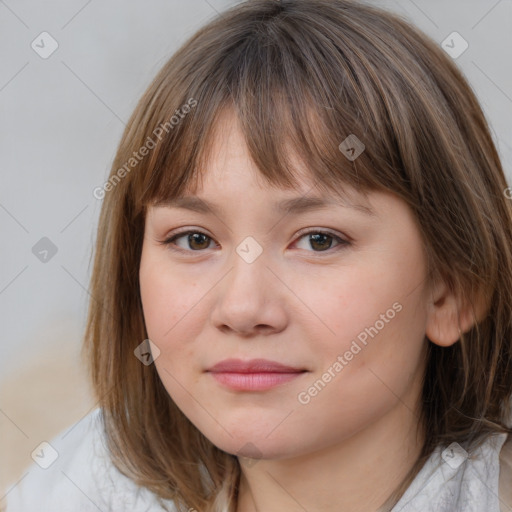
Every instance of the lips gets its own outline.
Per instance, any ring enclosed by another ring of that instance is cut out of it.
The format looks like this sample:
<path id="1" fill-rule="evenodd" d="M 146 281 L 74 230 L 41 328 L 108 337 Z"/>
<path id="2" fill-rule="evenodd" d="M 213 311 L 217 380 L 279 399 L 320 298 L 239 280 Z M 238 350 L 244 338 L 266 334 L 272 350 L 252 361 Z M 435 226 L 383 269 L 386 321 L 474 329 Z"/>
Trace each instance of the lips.
<path id="1" fill-rule="evenodd" d="M 286 365 L 274 361 L 263 359 L 256 359 L 245 361 L 238 359 L 228 359 L 218 363 L 207 371 L 218 383 L 232 391 L 241 392 L 261 392 L 300 378 L 304 374 L 309 371 L 305 369 Z"/>
<path id="2" fill-rule="evenodd" d="M 246 361 L 239 359 L 227 359 L 218 363 L 206 371 L 214 373 L 243 373 L 247 374 L 254 373 L 301 373 L 307 371 L 303 368 L 300 368 L 284 365 L 278 362 L 264 359 L 254 359 Z"/>

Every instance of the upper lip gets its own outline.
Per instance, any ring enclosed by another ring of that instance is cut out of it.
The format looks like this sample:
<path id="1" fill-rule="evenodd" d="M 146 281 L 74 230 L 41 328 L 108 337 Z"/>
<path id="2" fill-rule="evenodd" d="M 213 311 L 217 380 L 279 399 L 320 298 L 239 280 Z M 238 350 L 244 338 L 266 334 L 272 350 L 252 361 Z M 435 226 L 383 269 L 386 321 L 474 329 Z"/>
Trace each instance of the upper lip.
<path id="1" fill-rule="evenodd" d="M 245 361 L 240 359 L 226 359 L 210 368 L 206 371 L 213 372 L 252 373 L 295 373 L 305 371 L 305 369 L 285 365 L 278 362 L 264 359 L 254 359 Z"/>

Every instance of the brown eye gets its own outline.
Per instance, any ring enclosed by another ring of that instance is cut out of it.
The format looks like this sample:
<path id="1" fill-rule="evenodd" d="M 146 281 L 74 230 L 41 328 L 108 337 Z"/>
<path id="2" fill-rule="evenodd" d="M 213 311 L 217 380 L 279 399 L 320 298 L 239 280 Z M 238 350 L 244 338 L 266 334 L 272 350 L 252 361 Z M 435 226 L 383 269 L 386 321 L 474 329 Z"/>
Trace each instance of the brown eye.
<path id="1" fill-rule="evenodd" d="M 317 233 L 319 234 L 307 235 L 310 236 L 310 242 L 313 248 L 316 248 L 322 251 L 324 250 L 328 250 L 332 244 L 334 239 L 332 236 L 322 233 Z"/>
<path id="2" fill-rule="evenodd" d="M 212 239 L 207 235 L 201 232 L 197 231 L 188 231 L 180 233 L 174 235 L 162 242 L 163 244 L 168 245 L 176 245 L 175 241 L 186 237 L 186 247 L 177 246 L 177 250 L 183 250 L 200 251 L 208 248 L 209 244 Z"/>
<path id="3" fill-rule="evenodd" d="M 316 249 L 312 252 L 323 252 L 328 251 L 332 248 L 332 244 L 333 240 L 337 242 L 337 246 L 342 246 L 338 248 L 342 248 L 344 246 L 350 245 L 349 242 L 335 235 L 328 232 L 322 231 L 310 231 L 304 234 L 299 238 L 302 239 L 308 237 L 307 243 L 311 248 Z"/>
<path id="4" fill-rule="evenodd" d="M 206 235 L 202 233 L 192 233 L 187 236 L 187 242 L 191 248 L 198 250 L 208 248 L 210 238 Z"/>
<path id="5" fill-rule="evenodd" d="M 203 232 L 190 230 L 175 234 L 160 243 L 168 246 L 173 250 L 184 252 L 201 252 L 209 248 L 210 243 L 214 240 Z M 333 241 L 337 242 L 332 251 L 346 247 L 351 243 L 332 233 L 324 231 L 311 231 L 304 233 L 300 236 L 299 241 L 309 236 L 308 245 L 305 249 L 310 252 L 329 252 L 333 247 Z M 184 245 L 180 245 L 175 242 L 181 239 L 185 239 Z"/>

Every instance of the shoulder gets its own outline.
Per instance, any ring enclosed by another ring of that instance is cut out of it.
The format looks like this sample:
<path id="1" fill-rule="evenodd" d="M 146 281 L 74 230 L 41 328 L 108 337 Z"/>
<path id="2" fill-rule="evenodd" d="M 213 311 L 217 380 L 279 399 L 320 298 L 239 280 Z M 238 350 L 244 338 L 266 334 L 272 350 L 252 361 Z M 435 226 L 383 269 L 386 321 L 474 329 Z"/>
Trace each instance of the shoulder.
<path id="1" fill-rule="evenodd" d="M 499 495 L 503 510 L 505 511 L 512 510 L 512 434 L 509 434 L 500 451 L 500 465 L 499 488 Z"/>
<path id="2" fill-rule="evenodd" d="M 91 512 L 114 510 L 130 510 L 134 512 L 160 512 L 166 510 L 159 505 L 155 495 L 141 488 L 117 470 L 111 461 L 106 446 L 101 413 L 101 409 L 95 409 L 81 420 L 70 427 L 48 442 L 43 443 L 32 453 L 33 463 L 25 472 L 21 479 L 8 493 L 6 500 L 6 512 L 37 512 L 49 510 Z M 165 502 L 168 506 L 170 512 L 175 510 L 171 502 Z"/>
<path id="3" fill-rule="evenodd" d="M 92 486 L 92 470 L 94 466 L 101 421 L 100 410 L 96 409 L 79 421 L 49 441 L 45 441 L 37 446 L 31 454 L 33 461 L 17 484 L 10 490 L 7 496 L 7 512 L 14 512 L 42 510 L 49 509 L 64 510 L 68 503 L 76 504 L 81 507 L 76 509 L 88 511 L 98 497 Z M 88 497 L 91 500 L 88 505 L 85 501 Z"/>

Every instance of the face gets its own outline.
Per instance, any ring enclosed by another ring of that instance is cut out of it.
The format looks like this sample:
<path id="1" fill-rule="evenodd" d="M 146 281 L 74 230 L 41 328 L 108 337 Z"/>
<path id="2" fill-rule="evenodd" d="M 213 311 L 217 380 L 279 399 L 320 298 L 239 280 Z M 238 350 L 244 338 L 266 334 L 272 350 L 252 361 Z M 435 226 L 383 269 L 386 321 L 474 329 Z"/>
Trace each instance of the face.
<path id="1" fill-rule="evenodd" d="M 218 127 L 213 155 L 201 186 L 193 195 L 214 204 L 216 213 L 199 212 L 169 204 L 151 207 L 147 213 L 140 271 L 140 288 L 148 337 L 161 351 L 154 364 L 170 397 L 197 428 L 218 447 L 232 454 L 266 458 L 287 458 L 324 449 L 346 439 L 385 416 L 402 401 L 412 408 L 420 391 L 424 359 L 427 288 L 423 244 L 412 213 L 395 195 L 373 192 L 366 199 L 354 190 L 345 189 L 350 201 L 320 192 L 304 177 L 300 190 L 272 188 L 263 184 L 249 156 L 235 120 L 228 117 Z M 221 361 L 233 358 L 242 360 L 267 359 L 295 369 L 293 373 L 256 371 L 243 375 L 236 371 L 215 373 L 208 370 Z M 276 207 L 281 201 L 306 196 L 336 202 L 327 206 L 285 214 Z M 358 204 L 373 209 L 374 216 L 352 206 Z"/>

